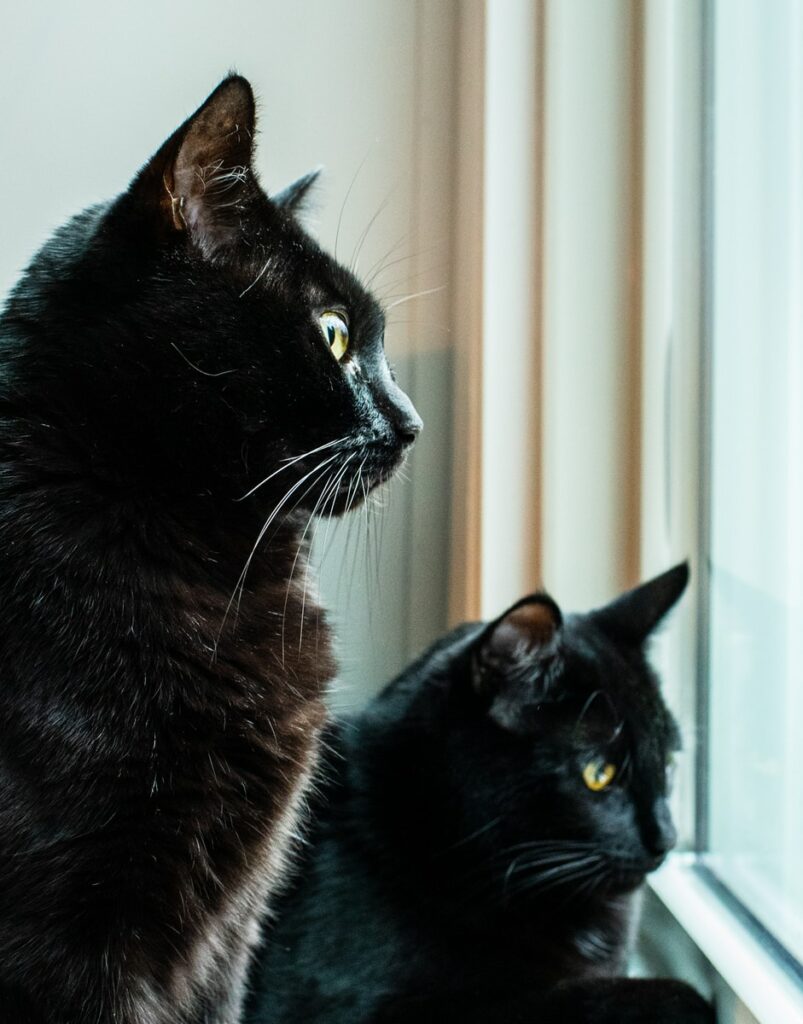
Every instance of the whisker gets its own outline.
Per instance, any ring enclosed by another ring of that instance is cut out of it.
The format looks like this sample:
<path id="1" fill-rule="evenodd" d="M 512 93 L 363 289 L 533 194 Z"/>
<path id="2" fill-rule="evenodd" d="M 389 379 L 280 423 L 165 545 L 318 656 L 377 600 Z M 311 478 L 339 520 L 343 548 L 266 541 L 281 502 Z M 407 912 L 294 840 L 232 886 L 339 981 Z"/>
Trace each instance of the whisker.
<path id="1" fill-rule="evenodd" d="M 276 505 L 261 529 L 254 545 L 239 576 L 225 610 L 217 636 L 213 656 L 216 655 L 218 644 L 230 612 L 237 596 L 238 611 L 247 573 L 258 547 L 270 526 L 292 495 L 314 474 L 323 472 L 326 466 L 332 462 L 337 456 L 337 452 L 327 458 L 306 474 L 290 488 Z M 308 490 L 313 486 L 316 481 L 313 482 Z"/>
<path id="2" fill-rule="evenodd" d="M 253 281 L 239 294 L 238 298 L 241 299 L 255 286 L 264 275 L 270 265 L 273 255 L 271 254 L 262 267 Z"/>
<path id="3" fill-rule="evenodd" d="M 366 288 L 370 288 L 373 282 L 379 274 L 389 267 L 395 265 L 397 262 L 412 258 L 412 254 L 398 257 L 390 261 L 390 259 L 410 237 L 409 232 L 404 235 L 375 262 L 369 269 L 363 277 L 363 281 Z"/>
<path id="4" fill-rule="evenodd" d="M 581 858 L 570 858 L 541 870 L 531 870 L 538 867 L 539 861 L 532 865 L 517 866 L 514 860 L 504 877 L 504 889 L 507 896 L 524 891 L 544 891 L 577 879 L 598 868 L 601 858 L 599 854 L 591 854 Z M 509 883 L 517 872 L 525 872 L 529 867 L 530 870 L 513 889 L 509 891 Z"/>
<path id="5" fill-rule="evenodd" d="M 186 363 L 195 371 L 204 376 L 211 378 L 215 378 L 237 372 L 237 368 L 215 372 L 209 372 L 204 370 L 191 361 L 173 341 L 171 345 Z"/>
<path id="6" fill-rule="evenodd" d="M 539 877 L 545 877 L 552 873 L 562 871 L 579 863 L 587 861 L 591 858 L 595 858 L 597 855 L 589 854 L 582 858 L 577 858 L 576 854 L 567 854 L 556 852 L 529 860 L 519 862 L 519 858 L 514 859 L 505 875 L 509 877 L 522 872 L 532 872 L 535 868 Z M 541 871 L 543 867 L 547 871 Z"/>
<path id="7" fill-rule="evenodd" d="M 594 851 L 598 848 L 594 841 L 567 839 L 535 839 L 511 845 L 500 851 L 500 856 L 506 857 L 512 853 L 543 849 L 547 850 L 556 849 L 579 852 Z"/>
<path id="8" fill-rule="evenodd" d="M 372 146 L 369 146 L 365 154 L 362 158 L 354 174 L 346 192 L 344 198 L 339 215 L 336 230 L 333 253 L 336 261 L 337 258 L 337 251 L 339 238 L 343 217 L 347 203 L 357 179 L 371 152 Z"/>
<path id="9" fill-rule="evenodd" d="M 349 517 L 346 538 L 341 559 L 336 592 L 339 605 L 343 596 L 343 583 L 345 567 L 352 548 L 352 544 L 355 534 L 355 522 L 359 525 L 359 519 L 355 517 Z M 345 516 L 351 511 L 357 492 L 357 480 L 367 458 L 366 455 L 353 475 L 347 494 Z M 324 546 L 321 562 L 322 565 L 328 553 L 330 547 Z"/>
<path id="10" fill-rule="evenodd" d="M 500 815 L 481 826 L 473 832 L 457 841 L 448 848 L 448 852 L 464 845 L 469 843 L 494 827 L 502 820 L 503 815 Z"/>
<path id="11" fill-rule="evenodd" d="M 389 312 L 398 306 L 417 298 L 445 291 L 446 285 L 436 287 L 413 293 L 396 300 L 385 307 L 385 313 Z"/>
<path id="12" fill-rule="evenodd" d="M 408 282 L 435 272 L 443 272 L 447 266 L 447 262 L 442 257 L 410 271 L 404 279 L 398 279 L 393 282 L 379 283 L 379 276 L 395 266 L 400 266 L 406 262 L 420 259 L 442 250 L 444 243 L 439 242 L 432 245 L 390 259 L 394 252 L 392 248 L 385 257 L 386 261 L 373 271 L 367 280 L 367 284 L 371 286 L 376 282 L 376 287 L 384 290 L 398 286 L 404 280 Z M 410 235 L 406 235 L 400 242 L 406 241 Z M 402 243 L 397 243 L 396 249 Z"/>
<path id="13" fill-rule="evenodd" d="M 358 260 L 364 244 L 372 227 L 379 217 L 387 207 L 396 190 L 395 184 L 390 190 L 364 229 L 359 238 L 353 255 L 350 264 L 351 272 L 357 273 Z"/>
<path id="14" fill-rule="evenodd" d="M 390 296 L 385 293 L 405 283 L 409 283 L 423 277 L 430 276 L 435 273 L 443 273 L 448 267 L 448 262 L 441 258 L 423 265 L 415 269 L 411 268 L 403 277 L 397 278 L 392 281 L 380 282 L 378 276 L 396 266 L 400 266 L 404 263 L 425 256 L 430 255 L 442 246 L 434 245 L 423 249 L 402 255 L 388 261 L 371 276 L 368 283 L 376 290 L 381 290 L 383 301 L 389 300 Z"/>
<path id="15" fill-rule="evenodd" d="M 386 328 L 389 329 L 401 326 L 412 326 L 440 332 L 447 335 L 452 333 L 452 328 L 448 325 L 442 322 L 428 321 L 417 319 L 397 319 L 394 318 L 386 320 Z"/>
<path id="16" fill-rule="evenodd" d="M 303 459 L 332 447 L 345 441 L 348 438 L 344 436 L 321 445 L 299 455 L 280 460 L 285 464 L 272 472 L 261 481 L 240 497 L 236 501 L 242 501 L 249 497 L 270 480 Z"/>
<path id="17" fill-rule="evenodd" d="M 343 472 L 338 477 L 335 487 L 332 492 L 331 511 L 325 515 L 325 507 L 322 513 L 321 517 L 326 519 L 326 524 L 323 543 L 324 550 L 326 550 L 331 527 L 335 503 L 339 486 L 342 479 Z M 346 461 L 343 470 L 344 471 L 353 458 L 357 455 L 354 452 Z"/>
<path id="18" fill-rule="evenodd" d="M 360 552 L 362 550 L 367 555 L 367 544 L 362 542 L 362 531 L 365 520 L 363 515 L 355 516 L 357 524 L 355 532 L 355 542 L 347 594 L 349 598 L 353 592 Z M 363 460 L 358 468 L 355 478 L 354 496 L 352 501 L 355 501 L 360 490 L 364 493 L 364 488 L 362 475 L 365 464 L 367 460 L 367 455 Z"/>
<path id="19" fill-rule="evenodd" d="M 341 482 L 351 460 L 356 456 L 353 452 L 346 460 L 344 465 L 335 478 L 334 486 L 331 489 L 331 501 L 333 510 Z M 301 649 L 303 635 L 304 615 L 306 605 L 307 589 L 307 578 L 305 577 L 304 589 L 302 596 L 302 602 L 299 631 L 298 649 Z"/>
<path id="20" fill-rule="evenodd" d="M 327 481 L 318 497 L 308 518 L 297 547 L 296 552 L 289 575 L 282 616 L 281 651 L 282 665 L 285 660 L 285 636 L 286 616 L 292 584 L 297 563 L 302 550 L 306 534 L 318 508 L 328 493 L 328 489 L 333 482 L 334 473 Z M 302 603 L 301 618 L 301 630 L 303 631 L 304 602 Z M 305 580 L 304 598 L 306 598 L 306 582 Z M 333 471 L 329 465 L 329 472 Z"/>

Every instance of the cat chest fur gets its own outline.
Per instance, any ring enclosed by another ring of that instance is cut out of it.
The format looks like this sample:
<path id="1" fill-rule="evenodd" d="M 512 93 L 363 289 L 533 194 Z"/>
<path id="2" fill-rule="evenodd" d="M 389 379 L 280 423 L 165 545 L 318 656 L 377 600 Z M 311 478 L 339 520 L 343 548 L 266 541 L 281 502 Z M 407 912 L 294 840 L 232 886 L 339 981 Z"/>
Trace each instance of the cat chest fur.
<path id="1" fill-rule="evenodd" d="M 23 564 L 36 566 L 43 582 L 33 597 L 4 588 L 7 633 L 0 657 L 4 686 L 2 697 L 6 750 L 18 752 L 13 806 L 0 806 L 4 837 L 0 849 L 25 869 L 6 878 L 14 896 L 16 884 L 26 894 L 0 915 L 0 983 L 26 983 L 28 943 L 38 942 L 43 959 L 63 960 L 62 934 L 75 958 L 74 993 L 64 992 L 65 1002 L 83 1005 L 87 969 L 97 977 L 94 989 L 105 993 L 105 1011 L 150 1022 L 193 1020 L 201 1007 L 216 1006 L 215 1022 L 236 1019 L 249 950 L 265 900 L 281 875 L 323 720 L 322 689 L 334 670 L 326 622 L 300 585 L 277 581 L 297 549 L 290 543 L 260 556 L 238 610 L 220 629 L 232 587 L 203 577 L 195 559 L 166 567 L 161 546 L 149 561 L 138 551 L 138 571 L 125 573 L 125 544 L 83 560 L 64 540 L 31 546 L 26 535 L 24 509 L 19 509 L 13 544 L 6 546 L 4 579 L 20 579 Z M 45 904 L 54 927 L 46 937 L 28 933 L 24 906 Z M 308 643 L 299 645 L 297 632 L 303 616 Z M 44 630 L 51 641 L 43 663 L 41 639 Z M 113 581 L 99 567 L 114 562 Z"/>
<path id="2" fill-rule="evenodd" d="M 230 594 L 206 587 L 184 588 L 176 602 L 186 646 L 173 655 L 180 679 L 172 712 L 163 725 L 162 756 L 155 767 L 152 795 L 154 819 L 164 813 L 181 830 L 189 859 L 175 877 L 184 892 L 179 894 L 179 925 L 185 937 L 186 951 L 164 981 L 175 1005 L 193 1006 L 207 992 L 218 1007 L 226 1006 L 234 1018 L 238 1009 L 249 950 L 258 937 L 258 922 L 270 890 L 282 873 L 307 784 L 314 767 L 315 745 L 325 715 L 319 697 L 333 669 L 328 632 L 319 609 L 305 592 L 303 583 L 277 586 L 264 573 L 230 619 Z M 196 899 L 201 910 L 194 925 L 186 908 Z M 298 642 L 302 623 L 306 628 L 308 644 Z M 156 846 L 163 851 L 165 836 L 161 833 Z M 305 582 L 305 565 L 297 577 Z"/>

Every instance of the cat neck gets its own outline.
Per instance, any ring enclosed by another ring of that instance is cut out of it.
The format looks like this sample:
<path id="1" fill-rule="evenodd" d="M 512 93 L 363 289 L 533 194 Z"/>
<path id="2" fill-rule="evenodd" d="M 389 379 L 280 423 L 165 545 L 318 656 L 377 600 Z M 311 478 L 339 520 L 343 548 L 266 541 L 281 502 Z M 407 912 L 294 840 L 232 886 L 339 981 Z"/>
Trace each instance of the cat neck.
<path id="1" fill-rule="evenodd" d="M 301 547 L 302 559 L 307 548 L 300 542 L 309 517 L 295 510 L 285 490 L 265 488 L 243 501 L 243 489 L 204 486 L 187 487 L 186 481 L 171 479 L 166 467 L 154 466 L 149 474 L 120 460 L 113 465 L 105 446 L 108 438 L 98 438 L 96 455 L 93 441 L 63 429 L 58 420 L 33 406 L 22 411 L 20 397 L 9 400 L 0 395 L 0 489 L 11 504 L 32 505 L 44 502 L 54 523 L 61 512 L 70 523 L 110 520 L 122 531 L 149 527 L 154 540 L 165 531 L 185 536 L 188 551 L 202 541 L 213 560 L 226 552 L 246 560 L 259 537 L 258 553 L 268 552 L 282 561 L 289 555 L 293 560 Z M 272 468 L 269 464 L 264 475 L 269 476 Z"/>
<path id="2" fill-rule="evenodd" d="M 324 662 L 330 651 L 324 617 L 317 603 L 316 582 L 309 563 L 308 515 L 296 512 L 276 516 L 268 529 L 263 529 L 273 506 L 265 502 L 248 505 L 206 494 L 176 496 L 103 481 L 41 436 L 46 427 L 25 431 L 16 420 L 10 430 L 0 416 L 0 495 L 5 542 L 2 560 L 5 580 L 35 576 L 75 590 L 78 598 L 90 592 L 110 616 L 118 604 L 135 600 L 145 609 L 164 605 L 185 618 L 187 635 L 196 637 L 198 650 L 236 659 L 241 646 L 276 649 L 279 662 L 291 669 L 302 638 L 314 636 Z M 69 616 L 69 603 L 55 607 L 53 614 Z"/>

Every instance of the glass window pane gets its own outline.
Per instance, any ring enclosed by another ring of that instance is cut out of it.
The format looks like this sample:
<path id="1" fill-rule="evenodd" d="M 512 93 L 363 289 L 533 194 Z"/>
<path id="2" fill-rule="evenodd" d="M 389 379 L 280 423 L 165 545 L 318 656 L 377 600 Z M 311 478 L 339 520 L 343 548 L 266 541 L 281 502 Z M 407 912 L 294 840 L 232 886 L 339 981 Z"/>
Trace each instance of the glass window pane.
<path id="1" fill-rule="evenodd" d="M 714 39 L 712 322 L 712 396 L 709 807 L 710 866 L 756 916 L 803 962 L 803 943 L 803 623 L 803 272 L 801 216 L 803 118 L 803 13 L 801 0 L 729 0 L 716 4 Z"/>

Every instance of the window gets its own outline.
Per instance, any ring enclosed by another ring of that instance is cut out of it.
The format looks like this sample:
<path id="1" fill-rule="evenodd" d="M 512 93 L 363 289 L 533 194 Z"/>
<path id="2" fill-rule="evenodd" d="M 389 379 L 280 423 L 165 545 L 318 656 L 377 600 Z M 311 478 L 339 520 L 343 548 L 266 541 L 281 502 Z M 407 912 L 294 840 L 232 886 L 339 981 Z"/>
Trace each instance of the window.
<path id="1" fill-rule="evenodd" d="M 706 866 L 798 961 L 803 963 L 803 790 L 801 768 L 803 753 L 803 166 L 803 5 L 797 0 L 730 0 L 715 4 L 710 36 L 713 98 L 708 129 L 711 183 L 709 205 L 710 273 L 708 282 L 710 371 L 707 416 L 709 426 L 708 509 L 705 550 L 707 557 L 707 766 L 700 794 Z"/>
<path id="2" fill-rule="evenodd" d="M 642 576 L 691 554 L 696 586 L 654 649 L 683 730 L 685 750 L 674 809 L 686 850 L 652 880 L 652 887 L 687 933 L 673 970 L 700 949 L 715 970 L 711 976 L 722 1020 L 803 1021 L 803 887 L 799 867 L 803 850 L 803 791 L 796 759 L 803 746 L 803 495 L 803 61 L 803 1 L 713 0 L 704 4 L 657 1 L 645 8 L 644 117 Z"/>

